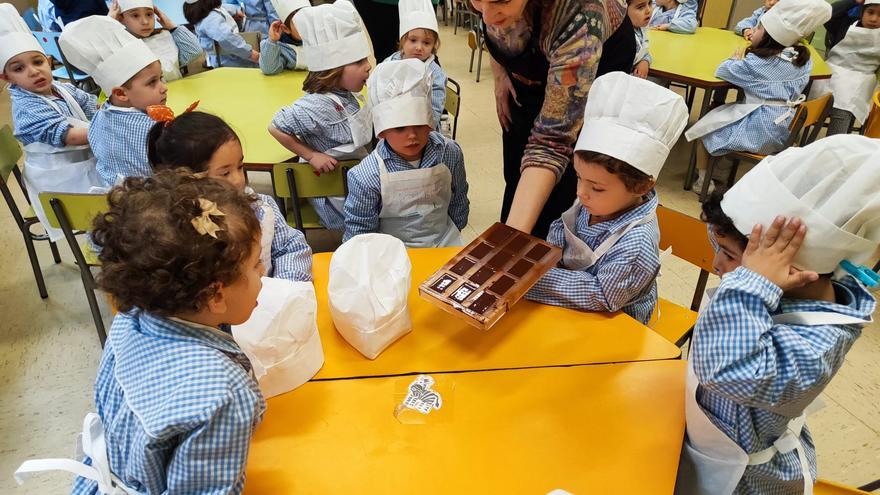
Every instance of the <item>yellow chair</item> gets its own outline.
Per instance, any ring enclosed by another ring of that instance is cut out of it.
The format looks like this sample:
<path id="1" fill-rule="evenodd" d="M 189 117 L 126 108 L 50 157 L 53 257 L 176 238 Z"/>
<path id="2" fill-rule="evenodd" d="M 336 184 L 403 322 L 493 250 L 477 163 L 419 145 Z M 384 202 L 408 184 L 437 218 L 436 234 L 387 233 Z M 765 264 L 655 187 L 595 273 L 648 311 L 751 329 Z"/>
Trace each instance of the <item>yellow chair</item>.
<path id="1" fill-rule="evenodd" d="M 83 285 L 102 348 L 106 339 L 106 333 L 102 318 L 95 294 L 97 287 L 90 267 L 99 266 L 100 262 L 90 243 L 86 240 L 81 246 L 76 237 L 76 231 L 84 231 L 91 230 L 95 217 L 104 212 L 109 208 L 106 194 L 88 194 L 41 192 L 39 198 L 51 226 L 62 230 L 79 268 Z"/>
<path id="2" fill-rule="evenodd" d="M 487 50 L 484 38 L 484 34 L 482 28 L 481 23 L 479 19 L 468 33 L 468 45 L 471 51 L 469 68 L 469 72 L 473 72 L 474 53 L 478 53 L 476 75 L 476 83 L 480 82 L 482 58 L 483 51 Z"/>
<path id="3" fill-rule="evenodd" d="M 872 100 L 873 104 L 870 112 L 861 130 L 862 134 L 868 137 L 875 138 L 880 138 L 880 90 L 874 94 Z"/>
<path id="4" fill-rule="evenodd" d="M 258 32 L 240 32 L 239 35 L 251 46 L 252 50 L 260 51 L 260 46 L 262 34 Z M 222 49 L 220 44 L 216 41 L 214 41 L 214 50 L 217 60 L 217 68 L 222 67 L 221 56 Z"/>
<path id="5" fill-rule="evenodd" d="M 305 199 L 347 195 L 347 186 L 345 176 L 350 169 L 359 163 L 356 161 L 344 161 L 338 163 L 336 168 L 332 172 L 316 175 L 311 165 L 307 163 L 284 163 L 273 165 L 273 186 L 275 196 L 289 201 L 292 211 L 288 212 L 287 208 L 283 208 L 288 224 L 304 233 L 306 229 L 324 229 L 316 212 Z"/>
<path id="6" fill-rule="evenodd" d="M 871 489 L 869 485 L 859 488 L 855 488 L 849 487 L 826 480 L 819 479 L 814 486 L 814 495 L 856 495 L 860 494 L 869 495 L 871 493 L 862 489 Z M 876 485 L 873 489 L 877 489 Z"/>
<path id="7" fill-rule="evenodd" d="M 713 270 L 712 263 L 714 256 L 714 250 L 708 239 L 706 224 L 700 220 L 660 205 L 657 210 L 658 221 L 660 230 L 660 248 L 664 250 L 672 247 L 672 254 L 700 268 L 700 272 L 690 308 L 683 307 L 660 297 L 648 326 L 670 342 L 680 347 L 686 342 L 692 332 L 709 275 Z"/>
<path id="8" fill-rule="evenodd" d="M 448 114 L 453 118 L 452 133 L 452 139 L 456 139 L 458 121 L 459 117 L 461 103 L 460 99 L 461 91 L 460 85 L 454 80 L 450 78 L 447 78 L 445 107 L 444 107 Z"/>

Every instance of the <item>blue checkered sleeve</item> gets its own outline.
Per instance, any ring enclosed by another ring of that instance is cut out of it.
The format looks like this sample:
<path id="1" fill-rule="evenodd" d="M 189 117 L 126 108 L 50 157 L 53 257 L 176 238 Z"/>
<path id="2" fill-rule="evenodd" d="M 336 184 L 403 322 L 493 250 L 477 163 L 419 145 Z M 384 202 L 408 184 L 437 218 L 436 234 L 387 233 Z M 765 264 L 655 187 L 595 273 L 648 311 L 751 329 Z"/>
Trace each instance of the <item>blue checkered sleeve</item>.
<path id="1" fill-rule="evenodd" d="M 312 281 L 312 252 L 302 232 L 289 226 L 284 215 L 275 201 L 271 196 L 259 194 L 260 201 L 272 208 L 274 215 L 274 235 L 271 247 L 271 255 L 273 267 L 271 277 L 294 281 Z M 258 216 L 262 217 L 262 210 L 258 208 Z"/>
<path id="2" fill-rule="evenodd" d="M 440 131 L 440 120 L 445 107 L 446 95 L 447 76 L 445 72 L 436 61 L 432 61 L 429 66 L 432 77 L 432 107 L 435 126 L 434 130 Z"/>
<path id="3" fill-rule="evenodd" d="M 698 9 L 698 5 L 697 0 L 687 0 L 683 3 L 677 4 L 675 8 L 664 11 L 661 7 L 655 5 L 653 15 L 648 25 L 653 26 L 668 24 L 668 31 L 680 34 L 691 34 L 695 33 L 698 23 L 696 16 Z"/>
<path id="4" fill-rule="evenodd" d="M 213 44 L 216 40 L 223 52 L 223 66 L 252 66 L 253 64 L 250 59 L 252 48 L 226 21 L 220 13 L 213 11 L 196 26 L 196 30 L 201 46 L 209 56 L 209 62 L 212 66 L 217 67 L 216 55 Z"/>
<path id="5" fill-rule="evenodd" d="M 749 17 L 743 19 L 737 23 L 734 30 L 736 34 L 742 36 L 745 29 L 754 29 L 757 25 L 761 17 L 766 10 L 763 6 L 754 11 Z"/>
<path id="6" fill-rule="evenodd" d="M 113 186 L 119 178 L 134 176 L 148 176 L 153 174 L 147 156 L 147 135 L 155 122 L 142 111 L 131 109 L 122 109 L 106 104 L 95 117 L 90 126 L 88 136 L 90 146 L 97 160 L 96 168 L 105 186 Z"/>
<path id="7" fill-rule="evenodd" d="M 194 33 L 184 26 L 179 26 L 171 32 L 172 37 L 178 49 L 178 61 L 181 66 L 184 66 L 195 60 L 202 52 L 202 49 L 199 43 L 198 37 Z"/>
<path id="8" fill-rule="evenodd" d="M 52 97 L 53 102 L 62 110 L 61 114 L 47 102 L 43 97 L 12 85 L 10 91 L 12 102 L 12 118 L 15 128 L 15 137 L 24 145 L 38 142 L 57 147 L 64 147 L 66 138 L 70 125 L 67 120 L 72 114 L 65 100 L 57 97 Z M 61 85 L 69 92 L 81 107 L 87 118 L 92 118 L 96 111 L 96 97 L 74 87 L 68 84 Z"/>
<path id="9" fill-rule="evenodd" d="M 379 216 L 382 206 L 381 188 L 378 173 L 378 163 L 372 152 L 356 166 L 349 171 L 347 175 L 348 192 L 343 209 L 344 215 L 344 228 L 343 243 L 359 234 L 379 232 Z"/>
<path id="10" fill-rule="evenodd" d="M 261 40 L 260 58 L 259 61 L 261 71 L 266 75 L 272 75 L 277 74 L 285 70 L 295 70 L 297 61 L 297 55 L 292 46 L 285 43 L 272 41 L 268 39 Z"/>
<path id="11" fill-rule="evenodd" d="M 344 104 L 344 108 L 339 108 L 327 95 L 307 93 L 292 104 L 279 110 L 273 118 L 272 123 L 274 127 L 287 134 L 296 136 L 315 151 L 322 152 L 344 144 L 350 144 L 352 140 L 351 130 L 345 112 L 353 114 L 360 110 L 359 104 L 356 98 L 349 92 L 335 92 L 341 98 Z"/>

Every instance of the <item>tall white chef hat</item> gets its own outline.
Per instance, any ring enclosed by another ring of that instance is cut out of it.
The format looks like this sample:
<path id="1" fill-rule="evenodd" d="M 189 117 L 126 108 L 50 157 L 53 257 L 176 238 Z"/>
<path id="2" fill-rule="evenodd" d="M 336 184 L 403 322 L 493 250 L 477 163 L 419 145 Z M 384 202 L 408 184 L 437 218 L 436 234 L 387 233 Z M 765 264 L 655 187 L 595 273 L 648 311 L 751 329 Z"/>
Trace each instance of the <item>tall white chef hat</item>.
<path id="1" fill-rule="evenodd" d="M 874 4 L 880 4 L 880 0 L 865 0 L 863 4 L 863 7 Z"/>
<path id="2" fill-rule="evenodd" d="M 14 6 L 8 3 L 0 4 L 0 72 L 2 72 L 10 59 L 22 53 L 33 51 L 45 54 L 42 48 Z"/>
<path id="3" fill-rule="evenodd" d="M 591 86 L 585 108 L 584 123 L 574 150 L 599 152 L 625 162 L 655 179 L 658 177 L 672 147 L 676 143 L 688 121 L 688 110 L 681 96 L 661 86 L 643 79 L 620 72 L 612 72 L 597 78 Z"/>
<path id="4" fill-rule="evenodd" d="M 309 0 L 270 0 L 277 13 L 282 23 L 286 23 L 289 16 L 293 13 L 303 8 L 312 6 Z"/>
<path id="5" fill-rule="evenodd" d="M 332 4 L 325 4 L 298 11 L 294 17 L 294 22 L 303 40 L 303 50 L 309 70 L 314 72 L 333 69 L 364 59 L 370 55 L 371 47 L 365 33 L 361 19 L 354 7 L 348 0 L 338 0 Z"/>
<path id="6" fill-rule="evenodd" d="M 91 76 L 107 95 L 111 94 L 113 88 L 120 87 L 143 69 L 158 59 L 142 40 L 136 38 L 129 33 L 122 24 L 106 16 L 95 15 L 78 20 L 66 25 L 59 39 L 59 43 L 69 62 Z"/>
<path id="7" fill-rule="evenodd" d="M 831 17 L 832 12 L 831 5 L 824 0 L 783 0 L 761 16 L 760 22 L 771 37 L 784 46 L 792 46 L 801 39 L 814 32 L 816 28 L 828 21 Z"/>
<path id="8" fill-rule="evenodd" d="M 439 33 L 438 24 L 434 7 L 430 0 L 399 0 L 398 5 L 400 23 L 399 26 L 399 34 L 398 38 L 403 38 L 409 31 L 419 28 L 427 29 Z"/>
<path id="9" fill-rule="evenodd" d="M 377 136 L 384 130 L 399 127 L 415 125 L 425 125 L 434 126 L 431 102 L 432 81 L 427 65 L 416 58 L 381 62 L 372 72 L 367 83 L 368 99 L 370 104 L 375 132 Z"/>
<path id="10" fill-rule="evenodd" d="M 154 5 L 152 0 L 118 0 L 118 4 L 121 12 L 125 12 L 137 8 L 146 8 L 153 9 Z"/>
<path id="11" fill-rule="evenodd" d="M 869 261 L 880 243 L 880 140 L 854 135 L 836 135 L 819 140 L 808 146 L 790 148 L 774 156 L 767 157 L 751 170 L 724 195 L 721 206 L 741 233 L 748 236 L 756 223 L 768 227 L 777 215 L 800 218 L 807 227 L 807 234 L 795 260 L 795 265 L 801 269 L 824 273 L 832 273 L 844 258 L 858 265 Z"/>

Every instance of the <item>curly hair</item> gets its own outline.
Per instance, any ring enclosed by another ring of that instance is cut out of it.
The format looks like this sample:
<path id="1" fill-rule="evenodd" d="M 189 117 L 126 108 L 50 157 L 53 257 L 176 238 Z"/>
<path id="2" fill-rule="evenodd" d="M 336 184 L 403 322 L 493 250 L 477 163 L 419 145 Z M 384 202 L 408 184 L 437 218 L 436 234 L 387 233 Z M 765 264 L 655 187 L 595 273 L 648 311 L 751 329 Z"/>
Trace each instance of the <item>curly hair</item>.
<path id="1" fill-rule="evenodd" d="M 723 192 L 716 190 L 711 195 L 702 205 L 701 219 L 711 226 L 712 230 L 715 234 L 736 240 L 744 249 L 748 243 L 748 237 L 740 232 L 736 227 L 733 221 L 722 209 L 721 204 L 724 194 Z"/>
<path id="2" fill-rule="evenodd" d="M 240 265 L 251 255 L 261 228 L 250 203 L 257 199 L 239 192 L 231 185 L 221 180 L 201 178 L 179 171 L 161 171 L 152 177 L 132 177 L 110 191 L 108 199 L 109 209 L 95 218 L 92 239 L 100 248 L 101 271 L 97 279 L 98 286 L 111 295 L 119 310 L 123 312 L 138 308 L 164 316 L 199 311 L 216 292 L 219 286 L 233 284 L 240 276 Z M 192 225 L 192 219 L 202 214 L 199 199 L 212 200 L 225 215 L 210 217 L 221 228 L 216 238 L 198 233 Z"/>
<path id="3" fill-rule="evenodd" d="M 159 121 L 150 129 L 147 139 L 147 153 L 149 162 L 154 170 L 171 169 L 186 167 L 195 172 L 203 172 L 217 149 L 227 142 L 240 140 L 234 130 L 221 118 L 205 112 L 193 111 L 178 116 L 169 125 Z"/>
<path id="4" fill-rule="evenodd" d="M 647 187 L 653 183 L 655 179 L 625 162 L 616 158 L 598 152 L 578 150 L 575 154 L 580 160 L 601 165 L 610 173 L 615 175 L 620 178 L 628 191 L 634 193 Z"/>

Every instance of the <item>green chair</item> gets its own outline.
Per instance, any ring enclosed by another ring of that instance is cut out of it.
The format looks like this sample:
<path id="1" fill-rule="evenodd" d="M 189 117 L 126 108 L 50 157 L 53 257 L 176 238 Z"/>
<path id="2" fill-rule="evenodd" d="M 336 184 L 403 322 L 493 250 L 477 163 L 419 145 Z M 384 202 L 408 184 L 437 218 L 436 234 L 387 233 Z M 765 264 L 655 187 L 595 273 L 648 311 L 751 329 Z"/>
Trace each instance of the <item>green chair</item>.
<path id="1" fill-rule="evenodd" d="M 21 156 L 22 152 L 9 126 L 5 125 L 0 130 L 0 191 L 22 235 L 32 267 L 40 296 L 45 299 L 48 295 L 33 241 L 48 241 L 55 263 L 60 263 L 61 259 L 56 244 L 50 240 L 47 234 L 37 234 L 30 231 L 31 227 L 39 224 L 24 185 L 22 175 L 17 163 Z M 27 201 L 28 206 L 23 212 L 18 206 L 13 197 L 9 187 L 10 175 L 14 176 Z"/>
<path id="2" fill-rule="evenodd" d="M 83 285 L 96 328 L 101 346 L 103 347 L 106 339 L 105 329 L 95 293 L 97 286 L 91 271 L 90 267 L 99 266 L 100 262 L 90 243 L 86 240 L 81 246 L 75 235 L 75 231 L 87 231 L 92 229 L 94 218 L 109 208 L 106 194 L 86 194 L 42 192 L 39 199 L 45 211 L 50 226 L 62 229 L 79 268 Z"/>
<path id="3" fill-rule="evenodd" d="M 317 213 L 306 200 L 310 198 L 316 198 L 347 195 L 347 186 L 345 177 L 348 171 L 358 163 L 358 161 L 344 161 L 339 163 L 334 171 L 317 176 L 309 163 L 281 163 L 273 166 L 273 184 L 275 196 L 289 201 L 292 211 L 288 212 L 286 207 L 281 209 L 285 211 L 288 224 L 304 233 L 306 229 L 320 229 L 324 228 L 321 223 Z"/>

